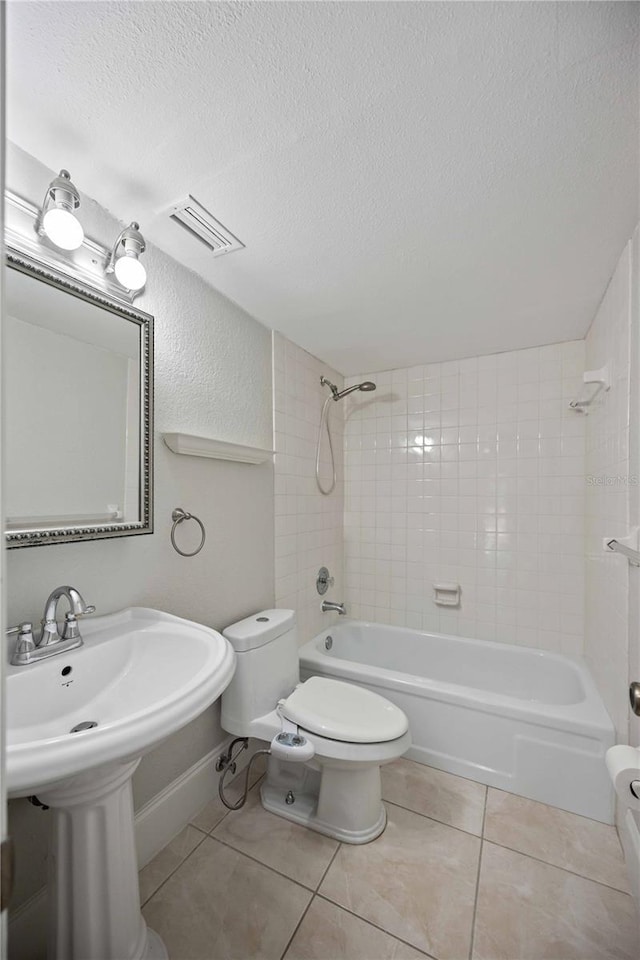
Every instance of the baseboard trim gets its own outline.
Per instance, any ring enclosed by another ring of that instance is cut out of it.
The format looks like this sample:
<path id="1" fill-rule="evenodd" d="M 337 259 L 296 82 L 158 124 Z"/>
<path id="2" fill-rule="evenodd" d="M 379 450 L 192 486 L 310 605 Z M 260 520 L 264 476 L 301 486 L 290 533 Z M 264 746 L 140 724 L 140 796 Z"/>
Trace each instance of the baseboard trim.
<path id="1" fill-rule="evenodd" d="M 135 816 L 135 833 L 138 864 L 140 869 L 148 863 L 171 839 L 177 835 L 198 812 L 216 795 L 219 774 L 215 770 L 216 759 L 232 740 L 228 737 L 138 810 Z"/>
<path id="2" fill-rule="evenodd" d="M 136 848 L 139 868 L 143 867 L 217 794 L 219 774 L 215 770 L 216 759 L 227 747 L 234 738 L 228 737 L 171 783 L 136 812 L 135 817 Z M 45 960 L 46 954 L 47 907 L 47 893 L 44 887 L 18 908 L 9 918 L 9 960 Z M 245 750 L 237 760 L 238 771 L 244 768 L 253 751 Z"/>

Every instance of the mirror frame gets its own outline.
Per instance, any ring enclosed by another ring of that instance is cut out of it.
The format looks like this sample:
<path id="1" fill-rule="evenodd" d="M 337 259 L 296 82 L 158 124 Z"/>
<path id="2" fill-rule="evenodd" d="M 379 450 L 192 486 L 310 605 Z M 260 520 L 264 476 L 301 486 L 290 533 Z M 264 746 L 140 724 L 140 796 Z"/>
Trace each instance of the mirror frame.
<path id="1" fill-rule="evenodd" d="M 6 547 L 12 548 L 148 534 L 153 532 L 153 317 L 105 291 L 99 290 L 73 275 L 73 265 L 53 266 L 49 258 L 40 259 L 31 252 L 27 253 L 8 241 L 5 245 L 5 268 L 17 270 L 32 277 L 36 282 L 44 282 L 65 292 L 109 311 L 116 316 L 138 325 L 140 334 L 140 440 L 139 463 L 139 498 L 141 517 L 137 522 L 75 526 L 71 525 L 36 529 L 5 531 Z"/>

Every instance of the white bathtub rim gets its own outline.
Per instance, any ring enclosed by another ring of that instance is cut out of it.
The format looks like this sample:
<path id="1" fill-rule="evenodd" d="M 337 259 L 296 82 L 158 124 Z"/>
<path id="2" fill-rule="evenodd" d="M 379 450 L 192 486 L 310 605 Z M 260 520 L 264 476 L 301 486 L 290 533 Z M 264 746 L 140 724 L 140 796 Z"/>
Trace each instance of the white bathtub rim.
<path id="1" fill-rule="evenodd" d="M 517 653 L 545 660 L 569 664 L 578 671 L 582 680 L 593 686 L 593 681 L 585 660 L 580 656 L 558 653 L 530 646 L 490 640 L 482 640 L 464 635 L 449 634 L 387 624 L 372 621 L 358 620 L 347 617 L 324 629 L 313 638 L 305 643 L 305 647 L 317 641 L 323 641 L 328 634 L 333 635 L 347 627 L 362 627 L 376 630 L 389 629 L 404 635 L 415 635 L 451 641 L 470 643 L 484 649 L 502 652 L 506 649 Z"/>

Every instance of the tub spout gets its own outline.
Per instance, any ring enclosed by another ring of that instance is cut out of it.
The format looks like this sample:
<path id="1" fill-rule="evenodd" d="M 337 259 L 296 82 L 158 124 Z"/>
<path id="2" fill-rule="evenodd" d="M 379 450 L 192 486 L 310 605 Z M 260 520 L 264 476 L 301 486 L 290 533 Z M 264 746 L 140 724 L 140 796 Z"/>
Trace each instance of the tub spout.
<path id="1" fill-rule="evenodd" d="M 346 607 L 344 603 L 338 603 L 328 600 L 324 600 L 321 606 L 322 612 L 336 612 L 340 615 L 347 615 Z"/>

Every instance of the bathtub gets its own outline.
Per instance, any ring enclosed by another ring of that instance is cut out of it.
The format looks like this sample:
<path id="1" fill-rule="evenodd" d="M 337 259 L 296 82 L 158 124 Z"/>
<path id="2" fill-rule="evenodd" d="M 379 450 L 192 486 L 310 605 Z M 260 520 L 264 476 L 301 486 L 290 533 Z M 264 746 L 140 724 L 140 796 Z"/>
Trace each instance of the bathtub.
<path id="1" fill-rule="evenodd" d="M 334 625 L 300 648 L 301 679 L 315 674 L 359 684 L 386 697 L 407 713 L 413 745 L 406 755 L 412 760 L 607 823 L 613 823 L 614 797 L 603 759 L 606 751 L 615 741 L 614 728 L 584 662 L 537 649 L 430 633 L 372 623 L 347 621 Z"/>

